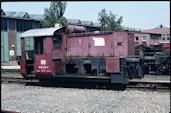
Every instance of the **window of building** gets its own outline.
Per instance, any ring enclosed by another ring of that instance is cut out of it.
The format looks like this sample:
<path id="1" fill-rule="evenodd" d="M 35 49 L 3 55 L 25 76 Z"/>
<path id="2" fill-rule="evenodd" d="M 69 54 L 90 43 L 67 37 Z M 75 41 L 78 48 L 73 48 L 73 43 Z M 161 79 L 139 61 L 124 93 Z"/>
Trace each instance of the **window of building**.
<path id="1" fill-rule="evenodd" d="M 5 18 L 1 18 L 1 30 L 6 31 L 7 31 L 7 19 Z"/>
<path id="2" fill-rule="evenodd" d="M 34 22 L 34 28 L 42 28 L 42 24 L 39 22 Z"/>
<path id="3" fill-rule="evenodd" d="M 33 21 L 27 21 L 27 28 L 26 29 L 28 30 L 33 28 Z"/>
<path id="4" fill-rule="evenodd" d="M 167 34 L 167 40 L 170 40 L 170 34 Z"/>
<path id="5" fill-rule="evenodd" d="M 165 40 L 165 34 L 162 34 L 162 35 L 161 39 L 164 40 Z"/>
<path id="6" fill-rule="evenodd" d="M 3 23 L 3 18 L 1 18 L 1 32 L 4 28 Z"/>
<path id="7" fill-rule="evenodd" d="M 27 29 L 27 21 L 25 20 L 23 20 L 23 28 L 25 32 Z"/>
<path id="8" fill-rule="evenodd" d="M 20 23 L 21 25 L 20 28 L 21 26 L 20 31 L 24 31 L 24 23 L 23 25 L 24 21 L 23 20 L 19 21 L 22 23 Z"/>
<path id="9" fill-rule="evenodd" d="M 23 27 L 24 29 L 23 21 L 21 20 L 17 20 L 16 23 L 17 27 L 16 25 L 17 28 L 17 31 L 20 32 L 24 31 Z"/>
<path id="10" fill-rule="evenodd" d="M 20 20 L 16 20 L 16 26 L 18 32 L 20 27 L 19 21 Z"/>
<path id="11" fill-rule="evenodd" d="M 4 30 L 7 31 L 7 19 L 4 19 Z"/>
<path id="12" fill-rule="evenodd" d="M 28 30 L 29 28 L 29 21 L 27 20 L 25 20 L 25 30 Z"/>
<path id="13" fill-rule="evenodd" d="M 165 34 L 162 34 L 162 37 L 165 37 Z"/>
<path id="14" fill-rule="evenodd" d="M 143 35 L 142 40 L 142 41 L 146 41 L 147 40 L 145 35 L 144 37 Z"/>
<path id="15" fill-rule="evenodd" d="M 165 40 L 165 37 L 162 37 L 162 40 Z"/>
<path id="16" fill-rule="evenodd" d="M 165 37 L 162 37 L 162 40 L 165 40 Z"/>
<path id="17" fill-rule="evenodd" d="M 16 23 L 17 30 L 18 32 L 22 32 L 33 28 L 33 21 L 25 20 L 17 20 Z"/>
<path id="18" fill-rule="evenodd" d="M 140 40 L 139 39 L 139 37 L 136 37 L 136 41 Z"/>

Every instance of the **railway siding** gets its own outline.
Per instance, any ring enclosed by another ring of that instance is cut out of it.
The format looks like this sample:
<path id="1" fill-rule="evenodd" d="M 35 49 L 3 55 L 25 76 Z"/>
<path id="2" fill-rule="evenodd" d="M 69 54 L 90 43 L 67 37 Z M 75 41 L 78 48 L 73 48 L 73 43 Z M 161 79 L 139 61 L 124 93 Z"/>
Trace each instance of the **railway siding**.
<path id="1" fill-rule="evenodd" d="M 126 90 L 134 89 L 139 90 L 143 90 L 160 91 L 169 91 L 170 89 L 170 81 L 166 80 L 149 80 L 133 79 L 135 80 L 130 80 L 129 84 L 126 85 Z M 73 80 L 71 81 L 67 81 L 67 86 L 66 83 L 65 85 L 66 81 L 62 81 L 62 83 L 61 81 L 57 80 L 44 81 L 42 82 L 38 80 L 34 79 L 26 80 L 21 76 L 1 76 L 1 83 L 31 83 L 36 84 L 38 83 L 39 85 L 46 86 L 50 85 L 53 86 L 57 86 L 57 87 L 61 86 L 70 87 L 70 84 L 72 87 L 73 83 L 72 85 Z M 93 86 L 91 86 L 91 84 L 90 80 L 88 83 L 88 81 L 84 82 L 79 80 L 79 81 L 75 79 L 74 81 L 79 83 L 75 84 L 77 88 L 81 87 L 88 88 L 89 86 L 91 87 L 95 87 Z M 107 88 L 111 89 L 115 87 L 116 88 L 114 84 L 113 85 L 106 83 L 101 82 L 101 85 L 100 83 L 96 83 L 92 84 L 92 85 L 95 85 L 96 88 L 99 88 L 99 85 L 101 86 L 100 88 L 106 89 Z M 60 82 L 61 82 L 61 84 L 59 83 Z M 84 83 L 84 87 L 83 85 Z"/>

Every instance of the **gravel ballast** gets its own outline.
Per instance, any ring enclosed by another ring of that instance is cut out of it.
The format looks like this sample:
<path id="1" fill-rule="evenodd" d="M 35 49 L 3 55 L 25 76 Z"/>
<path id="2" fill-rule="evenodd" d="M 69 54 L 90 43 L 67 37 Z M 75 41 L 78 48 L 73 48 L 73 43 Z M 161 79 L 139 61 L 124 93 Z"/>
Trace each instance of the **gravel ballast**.
<path id="1" fill-rule="evenodd" d="M 121 91 L 106 90 L 96 89 L 90 89 L 68 88 L 61 88 L 34 86 L 26 86 L 23 84 L 2 84 L 1 82 L 1 109 L 4 110 L 8 110 L 15 111 L 23 113 L 112 113 L 110 112 L 119 113 L 169 113 L 170 109 L 170 93 L 168 92 L 160 92 L 154 91 L 156 92 L 144 91 L 127 91 L 129 90 Z"/>

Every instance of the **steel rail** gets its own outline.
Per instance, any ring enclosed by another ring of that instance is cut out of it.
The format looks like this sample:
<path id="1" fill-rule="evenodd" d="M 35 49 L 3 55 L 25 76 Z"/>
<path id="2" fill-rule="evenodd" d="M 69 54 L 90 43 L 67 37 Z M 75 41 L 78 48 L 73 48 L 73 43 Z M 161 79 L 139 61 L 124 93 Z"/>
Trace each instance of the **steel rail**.
<path id="1" fill-rule="evenodd" d="M 158 91 L 170 91 L 170 81 L 160 80 L 134 80 L 130 81 L 130 82 L 127 86 L 128 91 L 130 89 L 143 90 Z"/>

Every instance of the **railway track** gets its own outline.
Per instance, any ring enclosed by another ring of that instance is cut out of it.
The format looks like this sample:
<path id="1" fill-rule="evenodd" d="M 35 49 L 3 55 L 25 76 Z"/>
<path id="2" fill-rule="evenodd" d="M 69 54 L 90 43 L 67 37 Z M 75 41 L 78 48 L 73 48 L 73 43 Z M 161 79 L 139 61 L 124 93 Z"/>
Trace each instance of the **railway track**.
<path id="1" fill-rule="evenodd" d="M 130 80 L 129 84 L 126 85 L 126 90 L 134 90 L 151 91 L 170 91 L 170 81 L 154 80 Z M 46 83 L 41 81 L 36 79 L 26 80 L 22 77 L 20 76 L 1 76 L 1 83 L 7 84 L 10 83 L 23 83 L 35 85 L 41 85 L 46 86 L 47 83 L 49 87 L 50 86 L 49 83 L 51 84 L 52 83 L 51 81 L 49 82 L 46 81 Z M 109 84 L 96 84 L 95 88 L 100 88 L 104 89 L 108 87 L 105 85 L 111 85 Z M 73 81 L 70 85 L 67 81 L 67 85 L 70 86 L 72 86 L 73 85 Z M 78 84 L 74 84 L 77 85 L 84 85 L 79 83 Z M 87 84 L 86 83 L 84 87 L 86 87 Z M 90 85 L 89 82 L 88 84 Z M 65 85 L 67 88 L 66 84 Z M 60 83 L 59 81 L 58 83 Z M 94 83 L 93 85 L 95 85 Z M 78 87 L 80 86 L 76 86 Z"/>
<path id="2" fill-rule="evenodd" d="M 20 76 L 1 76 L 1 83 L 27 83 L 34 82 L 38 82 L 40 81 L 35 79 L 27 80 Z"/>
<path id="3" fill-rule="evenodd" d="M 170 81 L 160 80 L 131 80 L 129 84 L 127 85 L 126 89 L 128 90 L 132 89 L 131 90 L 135 89 L 138 90 L 142 90 L 157 91 L 170 91 Z"/>

